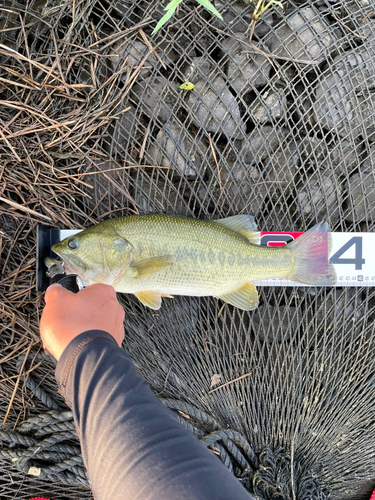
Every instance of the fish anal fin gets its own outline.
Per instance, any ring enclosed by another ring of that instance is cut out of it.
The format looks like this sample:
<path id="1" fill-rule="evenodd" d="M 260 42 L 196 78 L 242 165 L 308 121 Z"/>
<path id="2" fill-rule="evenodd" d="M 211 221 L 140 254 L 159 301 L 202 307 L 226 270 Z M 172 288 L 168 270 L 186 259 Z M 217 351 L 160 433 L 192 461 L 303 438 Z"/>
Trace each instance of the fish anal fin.
<path id="1" fill-rule="evenodd" d="M 255 309 L 258 305 L 259 301 L 258 293 L 256 287 L 251 283 L 246 283 L 241 287 L 228 293 L 219 296 L 223 301 L 236 307 L 242 310 L 251 310 Z"/>
<path id="2" fill-rule="evenodd" d="M 161 295 L 159 291 L 141 291 L 143 292 L 138 292 L 134 294 L 142 304 L 154 310 L 156 310 L 160 309 L 162 300 Z"/>
<path id="3" fill-rule="evenodd" d="M 233 216 L 222 219 L 216 220 L 216 222 L 234 231 L 239 233 L 246 238 L 253 244 L 260 244 L 260 234 L 259 232 L 253 216 L 249 215 L 242 214 L 240 215 Z"/>
<path id="4" fill-rule="evenodd" d="M 135 277 L 139 277 L 163 271 L 169 267 L 172 263 L 172 256 L 166 255 L 168 256 L 163 256 L 155 257 L 143 260 L 131 265 L 129 271 L 136 271 Z"/>

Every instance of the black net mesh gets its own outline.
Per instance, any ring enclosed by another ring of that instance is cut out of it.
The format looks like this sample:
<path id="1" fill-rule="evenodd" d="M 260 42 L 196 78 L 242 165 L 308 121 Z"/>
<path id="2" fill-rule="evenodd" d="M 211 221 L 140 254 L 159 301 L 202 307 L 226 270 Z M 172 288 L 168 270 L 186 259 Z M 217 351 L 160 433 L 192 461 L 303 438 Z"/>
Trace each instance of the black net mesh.
<path id="1" fill-rule="evenodd" d="M 375 219 L 374 169 L 375 147 L 375 5 L 369 0 L 283 2 L 284 10 L 273 5 L 253 24 L 254 4 L 220 0 L 213 2 L 223 16 L 222 22 L 192 1 L 183 1 L 176 15 L 155 36 L 150 33 L 163 14 L 164 2 L 117 0 L 58 2 L 54 0 L 19 1 L 3 0 L 0 5 L 0 157 L 1 283 L 1 417 L 10 409 L 1 437 L 1 496 L 27 499 L 38 495 L 53 499 L 91 498 L 70 414 L 56 392 L 52 365 L 39 353 L 38 316 L 43 302 L 35 293 L 35 222 L 46 222 L 66 228 L 82 228 L 112 216 L 164 211 L 209 220 L 241 213 L 253 214 L 263 230 L 304 230 L 325 218 L 335 231 L 373 231 Z M 260 288 L 260 307 L 254 312 L 243 312 L 212 299 L 178 297 L 153 314 L 128 295 L 120 297 L 127 312 L 125 345 L 140 373 L 189 428 L 227 464 L 247 489 L 263 499 L 368 499 L 375 484 L 374 440 L 375 372 L 374 294 L 372 288 L 294 288 Z M 186 80 L 196 85 L 190 92 L 179 89 Z M 19 371 L 31 341 L 32 347 L 20 378 Z M 30 466 L 41 470 L 34 479 L 30 474 Z"/>

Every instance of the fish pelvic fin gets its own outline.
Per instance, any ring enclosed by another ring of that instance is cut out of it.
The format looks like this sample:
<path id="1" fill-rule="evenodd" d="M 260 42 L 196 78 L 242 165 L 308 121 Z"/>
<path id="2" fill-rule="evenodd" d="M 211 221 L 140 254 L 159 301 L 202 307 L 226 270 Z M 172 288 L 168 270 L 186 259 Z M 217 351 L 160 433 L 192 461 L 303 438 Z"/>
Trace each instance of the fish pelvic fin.
<path id="1" fill-rule="evenodd" d="M 229 217 L 222 219 L 216 220 L 215 222 L 224 226 L 230 229 L 239 233 L 246 238 L 253 244 L 260 244 L 260 232 L 259 232 L 253 216 L 244 214 Z"/>
<path id="2" fill-rule="evenodd" d="M 334 285 L 336 282 L 336 273 L 333 265 L 329 263 L 329 257 L 332 245 L 332 239 L 329 227 L 327 223 L 321 222 L 312 227 L 311 229 L 299 237 L 294 241 L 287 245 L 293 252 L 293 268 L 287 278 L 291 280 L 307 284 L 321 286 Z"/>
<path id="3" fill-rule="evenodd" d="M 218 298 L 222 299 L 223 301 L 236 307 L 242 310 L 251 310 L 255 309 L 258 305 L 259 301 L 258 293 L 256 287 L 251 283 L 245 283 L 242 287 L 225 294 L 219 296 Z"/>
<path id="4" fill-rule="evenodd" d="M 159 291 L 145 291 L 141 292 L 138 292 L 134 294 L 142 304 L 154 310 L 156 310 L 160 309 L 162 300 L 161 295 Z"/>

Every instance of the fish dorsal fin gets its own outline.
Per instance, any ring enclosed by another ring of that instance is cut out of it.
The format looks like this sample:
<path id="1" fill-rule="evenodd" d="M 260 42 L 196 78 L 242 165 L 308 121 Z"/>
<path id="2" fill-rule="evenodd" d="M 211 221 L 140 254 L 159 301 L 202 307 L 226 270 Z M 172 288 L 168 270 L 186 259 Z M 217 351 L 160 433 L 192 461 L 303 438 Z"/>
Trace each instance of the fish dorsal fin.
<path id="1" fill-rule="evenodd" d="M 160 272 L 168 268 L 172 263 L 172 256 L 167 255 L 165 256 L 160 256 L 142 260 L 137 263 L 130 266 L 132 270 L 136 272 L 135 277 L 141 277 L 146 275 L 155 273 Z"/>
<path id="2" fill-rule="evenodd" d="M 159 291 L 145 291 L 141 292 L 138 292 L 134 294 L 142 304 L 154 310 L 156 310 L 160 309 L 162 300 L 161 295 Z"/>
<path id="3" fill-rule="evenodd" d="M 260 244 L 260 234 L 259 232 L 253 216 L 244 214 L 233 216 L 222 219 L 214 221 L 230 229 L 239 233 L 249 240 L 253 244 Z"/>
<path id="4" fill-rule="evenodd" d="M 242 310 L 251 310 L 255 309 L 258 305 L 259 301 L 258 294 L 256 287 L 251 283 L 247 283 L 239 288 L 223 295 L 220 295 L 219 298 L 228 303 Z"/>

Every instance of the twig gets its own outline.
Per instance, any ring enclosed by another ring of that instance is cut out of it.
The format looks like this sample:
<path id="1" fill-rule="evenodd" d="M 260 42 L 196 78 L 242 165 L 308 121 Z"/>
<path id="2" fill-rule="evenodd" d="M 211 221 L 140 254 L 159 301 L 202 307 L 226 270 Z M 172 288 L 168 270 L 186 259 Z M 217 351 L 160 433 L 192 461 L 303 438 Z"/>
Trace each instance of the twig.
<path id="1" fill-rule="evenodd" d="M 2 425 L 5 425 L 6 422 L 15 396 L 18 388 L 22 373 L 24 367 L 27 359 L 28 357 L 34 341 L 32 340 L 31 340 L 21 367 L 15 386 L 13 392 L 7 411 L 3 421 Z"/>
<path id="2" fill-rule="evenodd" d="M 165 169 L 169 169 L 170 167 L 157 166 L 151 165 L 131 165 L 129 166 L 119 167 L 106 170 L 101 170 L 93 172 L 88 172 L 76 174 L 73 174 L 62 176 L 57 177 L 59 180 L 67 178 L 83 177 L 83 176 L 100 174 L 105 172 L 106 173 L 120 170 L 124 170 L 134 168 L 154 168 Z"/>
<path id="3" fill-rule="evenodd" d="M 102 171 L 103 176 L 121 193 L 134 205 L 138 214 L 138 208 L 141 209 L 143 208 L 133 199 L 129 193 L 128 193 L 120 186 L 110 177 L 104 173 L 107 171 Z"/>
<path id="4" fill-rule="evenodd" d="M 35 18 L 39 21 L 45 24 L 49 27 L 48 28 L 52 29 L 52 26 L 44 19 L 46 18 L 39 17 L 36 13 L 29 9 L 27 11 L 27 15 Z M 17 11 L 16 11 L 4 8 L 1 5 L 0 7 L 0 11 L 3 11 L 15 14 L 21 14 Z M 21 29 L 19 28 L 12 27 L 7 30 L 8 31 L 16 29 Z M 2 30 L 0 31 L 4 31 L 6 30 Z"/>
<path id="5" fill-rule="evenodd" d="M 361 39 L 365 39 L 368 37 L 362 36 L 361 36 L 356 33 L 352 30 L 339 19 L 335 16 L 332 14 L 331 14 L 333 18 L 337 21 L 351 33 L 356 37 Z"/>
<path id="6" fill-rule="evenodd" d="M 154 58 L 156 57 L 159 61 L 165 70 L 167 69 L 166 66 L 148 39 L 145 34 L 143 30 L 141 28 L 138 30 L 142 37 L 147 47 L 148 47 L 152 54 Z"/>
<path id="7" fill-rule="evenodd" d="M 218 174 L 219 183 L 220 193 L 220 199 L 222 196 L 222 188 L 220 171 L 216 156 L 216 155 L 211 138 L 211 133 L 208 134 L 210 145 L 215 163 L 217 168 Z"/>
<path id="8" fill-rule="evenodd" d="M 154 22 L 152 17 L 149 17 L 137 24 L 119 33 L 115 33 L 105 38 L 99 40 L 90 45 L 89 48 L 91 48 L 99 44 L 103 43 L 107 41 L 110 41 L 110 45 L 111 44 L 124 37 L 126 33 L 136 30 L 137 30 L 142 27 L 147 26 L 150 22 Z M 102 45 L 101 49 L 107 48 L 108 44 L 103 46 Z"/>
<path id="9" fill-rule="evenodd" d="M 16 86 L 24 88 L 30 90 L 40 90 L 37 88 L 33 87 L 22 84 L 21 83 L 12 81 L 1 77 L 0 80 L 1 81 L 5 83 L 7 83 Z"/>
<path id="10" fill-rule="evenodd" d="M 145 134 L 144 139 L 142 143 L 139 155 L 139 160 L 142 160 L 144 155 L 145 150 L 148 137 L 150 132 L 151 126 L 151 121 L 150 121 Z"/>
<path id="11" fill-rule="evenodd" d="M 98 2 L 100 6 L 101 6 L 108 17 L 112 22 L 118 31 L 119 32 L 121 32 L 121 30 L 118 25 L 112 17 L 104 6 L 99 0 Z"/>
<path id="12" fill-rule="evenodd" d="M 174 363 L 174 360 L 173 360 L 167 374 L 164 384 L 163 390 L 160 392 L 155 394 L 156 396 L 160 396 L 166 389 L 168 379 L 172 368 Z"/>
<path id="13" fill-rule="evenodd" d="M 23 206 L 15 202 L 14 202 L 2 197 L 0 197 L 0 201 L 4 202 L 17 209 L 28 213 L 35 216 L 43 218 L 50 221 L 52 220 L 51 218 L 45 215 L 39 213 L 33 210 Z"/>
<path id="14" fill-rule="evenodd" d="M 268 57 L 282 60 L 289 61 L 296 63 L 307 64 L 318 65 L 319 63 L 318 61 L 297 59 L 286 57 L 281 56 L 274 54 L 267 53 Z M 229 37 L 239 42 L 239 43 L 253 47 L 253 44 L 247 43 L 231 34 L 217 28 L 204 19 L 200 16 L 199 16 L 203 22 L 219 33 L 226 37 Z M 260 51 L 258 49 L 253 51 L 246 51 L 253 54 Z M 263 52 L 263 55 L 266 56 L 266 53 Z"/>
<path id="15" fill-rule="evenodd" d="M 0 43 L 0 48 L 0 52 L 6 55 L 12 54 L 15 57 L 19 59 L 29 63 L 33 65 L 47 74 L 47 76 L 52 76 L 56 80 L 60 81 L 63 85 L 75 90 L 78 88 L 91 88 L 91 85 L 82 84 L 74 85 L 70 85 L 65 82 L 59 78 L 59 76 L 51 72 L 51 69 L 44 65 L 28 58 L 24 56 L 15 50 L 7 46 Z"/>
<path id="16" fill-rule="evenodd" d="M 22 161 L 21 159 L 8 140 L 5 136 L 0 127 L 0 135 L 6 143 L 18 161 L 20 162 Z"/>
<path id="17" fill-rule="evenodd" d="M 225 302 L 224 302 L 218 313 L 217 318 L 219 318 L 227 303 Z"/>
<path id="18" fill-rule="evenodd" d="M 370 11 L 363 19 L 360 19 L 362 20 L 358 22 L 361 23 L 366 19 L 368 18 L 366 17 L 369 17 L 373 12 L 374 11 Z"/>
<path id="19" fill-rule="evenodd" d="M 56 42 L 74 47 L 80 49 L 80 51 L 74 51 L 69 53 L 72 55 L 85 55 L 86 53 L 95 55 L 96 57 L 111 58 L 115 58 L 119 57 L 115 54 L 100 54 L 98 51 L 102 49 L 92 50 L 81 46 L 61 39 L 56 39 Z M 47 40 L 53 41 L 54 40 L 50 37 L 44 36 L 43 38 Z"/>
<path id="20" fill-rule="evenodd" d="M 245 378 L 251 375 L 254 371 L 254 370 L 260 366 L 260 362 L 258 365 L 253 368 L 250 372 L 237 378 L 225 383 L 222 385 L 216 388 L 209 391 L 208 394 L 212 394 L 211 393 L 216 391 L 235 382 Z"/>
<path id="21" fill-rule="evenodd" d="M 263 55 L 268 61 L 274 69 L 278 78 L 280 78 L 280 75 L 275 65 L 268 54 L 263 51 L 258 47 L 252 43 L 250 43 L 250 46 L 255 50 Z"/>
<path id="22" fill-rule="evenodd" d="M 273 58 L 290 62 L 304 64 L 309 65 L 307 64 L 314 65 L 318 65 L 319 63 L 318 61 L 299 59 L 297 59 L 289 57 L 280 56 L 276 54 L 274 54 L 268 53 L 268 56 Z M 254 53 L 259 52 L 254 50 L 255 51 L 244 51 L 241 53 Z"/>

